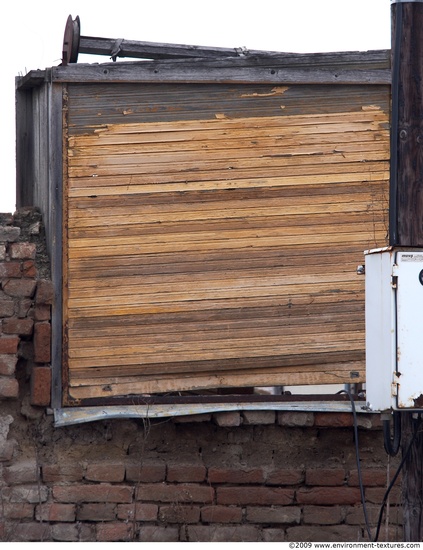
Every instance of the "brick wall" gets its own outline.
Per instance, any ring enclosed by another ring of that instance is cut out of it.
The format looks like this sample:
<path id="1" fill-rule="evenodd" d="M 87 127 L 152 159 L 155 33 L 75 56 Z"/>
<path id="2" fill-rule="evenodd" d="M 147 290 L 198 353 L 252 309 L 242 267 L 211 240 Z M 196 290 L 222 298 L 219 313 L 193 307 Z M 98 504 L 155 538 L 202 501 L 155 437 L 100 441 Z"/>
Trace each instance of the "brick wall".
<path id="1" fill-rule="evenodd" d="M 50 311 L 52 296 L 41 218 L 37 210 L 26 210 L 0 216 L 0 540 L 7 541 L 324 541 L 367 541 L 360 498 L 351 414 L 257 411 L 221 413 L 157 420 L 124 420 L 104 421 L 55 429 L 49 405 L 50 381 Z M 393 475 L 397 460 L 389 464 L 384 451 L 379 416 L 359 415 L 359 445 L 368 512 L 374 530 L 388 479 Z M 396 487 L 390 497 L 389 521 L 382 527 L 380 540 L 402 541 L 400 490 Z"/>

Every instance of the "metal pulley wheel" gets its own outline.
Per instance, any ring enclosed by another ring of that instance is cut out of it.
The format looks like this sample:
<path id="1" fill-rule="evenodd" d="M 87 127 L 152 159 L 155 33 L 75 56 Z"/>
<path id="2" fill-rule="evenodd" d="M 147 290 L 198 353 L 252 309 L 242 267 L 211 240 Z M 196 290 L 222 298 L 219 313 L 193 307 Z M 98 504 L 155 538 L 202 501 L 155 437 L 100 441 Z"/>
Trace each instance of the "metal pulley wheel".
<path id="1" fill-rule="evenodd" d="M 80 41 L 80 19 L 78 15 L 73 21 L 71 14 L 69 16 L 66 25 L 64 35 L 63 45 L 62 52 L 62 65 L 66 65 L 69 63 L 77 63 Z"/>

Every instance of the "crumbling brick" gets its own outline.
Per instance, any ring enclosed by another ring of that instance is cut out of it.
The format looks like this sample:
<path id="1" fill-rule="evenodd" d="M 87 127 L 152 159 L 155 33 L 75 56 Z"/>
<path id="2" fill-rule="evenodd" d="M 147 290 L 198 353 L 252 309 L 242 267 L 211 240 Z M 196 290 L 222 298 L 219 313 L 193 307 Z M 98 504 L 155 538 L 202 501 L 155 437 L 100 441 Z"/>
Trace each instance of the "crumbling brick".
<path id="1" fill-rule="evenodd" d="M 31 385 L 30 404 L 34 406 L 49 406 L 51 398 L 51 371 L 50 367 L 44 366 L 34 366 L 31 375 Z"/>
<path id="2" fill-rule="evenodd" d="M 10 244 L 9 250 L 9 254 L 11 259 L 35 259 L 36 255 L 36 247 L 35 243 L 23 242 L 15 243 Z"/>
<path id="3" fill-rule="evenodd" d="M 34 358 L 35 362 L 40 363 L 49 363 L 51 359 L 51 327 L 50 323 L 46 322 L 36 322 L 34 326 Z"/>

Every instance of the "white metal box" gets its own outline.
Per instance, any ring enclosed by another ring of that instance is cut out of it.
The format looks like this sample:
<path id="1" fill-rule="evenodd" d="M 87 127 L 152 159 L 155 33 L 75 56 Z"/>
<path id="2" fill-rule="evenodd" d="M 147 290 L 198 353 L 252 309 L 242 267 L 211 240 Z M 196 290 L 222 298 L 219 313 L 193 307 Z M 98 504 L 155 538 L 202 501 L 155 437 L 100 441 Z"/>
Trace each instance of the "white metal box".
<path id="1" fill-rule="evenodd" d="M 423 409 L 423 249 L 404 249 L 386 248 L 367 251 L 365 260 L 366 286 L 366 386 L 367 400 L 373 410 Z"/>

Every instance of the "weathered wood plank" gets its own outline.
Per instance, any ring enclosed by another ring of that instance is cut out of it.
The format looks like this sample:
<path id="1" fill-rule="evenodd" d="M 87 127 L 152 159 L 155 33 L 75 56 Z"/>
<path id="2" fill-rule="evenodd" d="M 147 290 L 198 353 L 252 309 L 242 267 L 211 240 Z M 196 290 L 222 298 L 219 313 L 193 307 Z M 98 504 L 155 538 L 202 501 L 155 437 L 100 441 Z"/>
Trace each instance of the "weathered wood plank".
<path id="1" fill-rule="evenodd" d="M 363 382 L 365 378 L 364 367 L 359 362 L 345 363 L 333 363 L 333 368 L 329 369 L 318 363 L 312 371 L 301 365 L 297 365 L 294 369 L 283 374 L 276 369 L 266 372 L 265 368 L 258 374 L 248 375 L 245 371 L 241 374 L 230 372 L 226 375 L 224 372 L 201 377 L 193 375 L 182 376 L 177 379 L 174 377 L 165 379 L 157 378 L 142 380 L 139 377 L 122 384 L 110 384 L 108 378 L 99 383 L 96 379 L 86 380 L 86 386 L 70 387 L 70 393 L 73 398 L 80 399 L 92 397 L 106 397 L 112 395 L 150 394 L 177 391 L 185 391 L 196 390 L 200 388 L 221 387 L 219 388 L 244 386 L 277 385 L 340 384 L 355 382 Z"/>
<path id="2" fill-rule="evenodd" d="M 224 83 L 233 82 L 247 84 L 251 83 L 288 84 L 352 84 L 356 85 L 371 84 L 377 85 L 390 84 L 391 80 L 391 74 L 389 69 L 373 69 L 363 70 L 345 69 L 340 67 L 336 69 L 310 68 L 305 69 L 292 67 L 288 69 L 281 67 L 276 57 L 270 60 L 258 58 L 245 60 L 240 58 L 211 61 L 198 60 L 195 65 L 191 62 L 179 62 L 166 63 L 166 61 L 151 63 L 121 63 L 94 65 L 79 64 L 75 67 L 71 65 L 51 68 L 51 77 L 53 82 L 75 82 L 79 83 L 102 82 L 144 82 L 157 83 L 161 82 Z"/>
<path id="3" fill-rule="evenodd" d="M 225 190 L 216 190 L 215 200 L 211 201 L 208 191 L 200 191 L 204 201 L 192 201 L 192 194 L 185 193 L 177 199 L 176 192 L 166 195 L 160 193 L 157 202 L 149 201 L 149 197 L 128 195 L 118 203 L 114 197 L 92 197 L 73 199 L 69 201 L 73 208 L 70 217 L 70 225 L 76 227 L 93 225 L 102 226 L 106 217 L 110 223 L 126 225 L 125 221 L 140 223 L 147 223 L 207 219 L 211 221 L 227 215 L 229 219 L 233 217 L 262 217 L 263 210 L 283 218 L 301 214 L 310 214 L 321 215 L 327 213 L 330 207 L 331 213 L 348 211 L 350 203 L 362 204 L 367 211 L 367 205 L 374 200 L 380 203 L 384 193 L 382 180 L 375 179 L 363 185 L 363 180 L 337 184 L 331 187 L 323 184 L 310 187 L 272 188 L 275 192 L 279 190 L 278 196 L 266 198 L 264 188 L 262 196 L 261 189 L 238 189 L 234 192 Z M 305 189 L 312 193 L 313 200 L 305 193 Z M 243 198 L 238 199 L 239 192 L 244 192 Z M 256 210 L 258 216 L 253 216 Z"/>
<path id="4" fill-rule="evenodd" d="M 194 301 L 144 304 L 146 303 L 137 303 L 110 305 L 94 308 L 74 307 L 68 311 L 69 325 L 73 322 L 83 321 L 86 327 L 91 319 L 95 324 L 99 318 L 109 317 L 114 318 L 142 317 L 148 319 L 156 318 L 161 316 L 190 314 L 195 315 L 200 310 L 211 314 L 222 309 L 222 300 L 210 298 L 206 300 Z M 352 302 L 358 301 L 363 308 L 362 301 L 363 287 L 351 287 L 344 285 L 342 289 L 325 288 L 315 288 L 316 292 L 310 293 L 310 289 L 305 288 L 299 289 L 294 293 L 276 296 L 272 295 L 260 296 L 242 296 L 238 298 L 230 297 L 225 299 L 224 306 L 230 310 L 241 310 L 250 307 L 271 307 L 276 303 L 285 307 L 284 315 L 289 315 L 291 308 L 306 304 L 344 304 L 344 307 L 350 308 Z"/>

